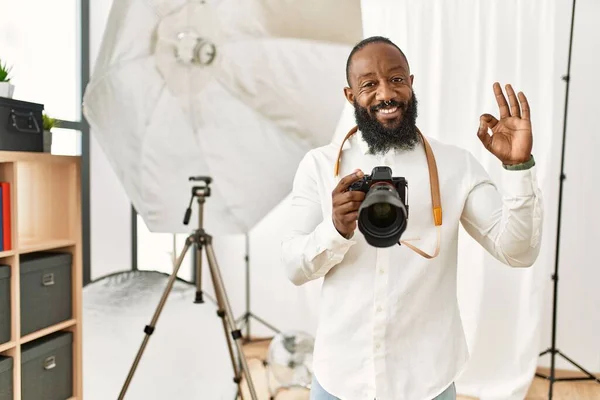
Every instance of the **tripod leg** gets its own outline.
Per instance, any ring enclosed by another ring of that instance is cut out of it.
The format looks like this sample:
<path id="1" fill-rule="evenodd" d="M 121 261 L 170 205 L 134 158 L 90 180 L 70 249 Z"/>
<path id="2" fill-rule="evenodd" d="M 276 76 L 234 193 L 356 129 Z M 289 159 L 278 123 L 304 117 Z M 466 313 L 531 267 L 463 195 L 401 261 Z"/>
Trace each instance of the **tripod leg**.
<path id="1" fill-rule="evenodd" d="M 224 307 L 223 307 L 227 321 L 230 325 L 231 334 L 236 346 L 241 363 L 241 367 L 246 379 L 252 400 L 258 400 L 247 362 L 243 352 L 241 341 L 242 337 L 240 330 L 235 326 L 235 320 L 225 289 L 222 277 L 219 270 L 212 245 L 210 236 L 205 236 L 206 244 L 206 249 L 209 266 L 213 277 L 213 283 L 215 286 L 215 292 L 219 293 L 218 297 Z M 234 370 L 236 368 L 234 362 Z"/>
<path id="2" fill-rule="evenodd" d="M 204 303 L 202 291 L 202 248 L 199 244 L 196 249 L 196 290 L 195 303 Z"/>
<path id="3" fill-rule="evenodd" d="M 241 388 L 241 377 L 239 369 L 234 356 L 233 346 L 231 342 L 232 338 L 228 335 L 228 321 L 226 320 L 227 316 L 224 307 L 224 302 L 222 297 L 222 293 L 217 289 L 217 285 L 215 284 L 215 291 L 217 307 L 217 315 L 221 318 L 224 332 L 227 342 L 228 349 L 234 371 L 234 381 L 238 387 L 239 394 L 243 400 L 243 396 Z M 213 268 L 210 268 L 210 272 L 213 283 L 215 283 L 218 278 L 215 275 Z"/>
<path id="4" fill-rule="evenodd" d="M 153 333 L 158 319 L 166 302 L 168 296 L 172 288 L 179 269 L 186 254 L 193 240 L 193 236 L 189 236 L 186 241 L 182 252 L 177 260 L 172 273 L 155 312 L 150 324 L 144 327 L 144 331 L 146 335 L 138 352 L 124 384 L 118 399 L 120 400 L 124 399 L 125 394 L 130 384 L 149 339 L 150 335 Z"/>

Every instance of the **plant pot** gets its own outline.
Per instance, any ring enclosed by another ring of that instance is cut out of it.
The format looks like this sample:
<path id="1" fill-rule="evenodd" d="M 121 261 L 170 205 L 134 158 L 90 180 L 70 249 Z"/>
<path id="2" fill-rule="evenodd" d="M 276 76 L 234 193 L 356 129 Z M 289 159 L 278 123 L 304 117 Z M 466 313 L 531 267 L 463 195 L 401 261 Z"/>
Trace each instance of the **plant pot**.
<path id="1" fill-rule="evenodd" d="M 11 98 L 12 98 L 14 90 L 14 85 L 8 82 L 0 82 L 0 97 Z"/>
<path id="2" fill-rule="evenodd" d="M 52 132 L 50 131 L 44 130 L 43 133 L 43 151 L 47 153 L 51 153 L 52 141 Z"/>

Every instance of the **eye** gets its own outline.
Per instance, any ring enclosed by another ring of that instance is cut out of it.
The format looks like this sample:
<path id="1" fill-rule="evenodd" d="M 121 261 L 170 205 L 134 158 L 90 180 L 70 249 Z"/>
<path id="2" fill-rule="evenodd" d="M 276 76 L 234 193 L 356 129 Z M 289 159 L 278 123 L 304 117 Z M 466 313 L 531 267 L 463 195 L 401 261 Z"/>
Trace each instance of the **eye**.
<path id="1" fill-rule="evenodd" d="M 394 82 L 398 82 L 400 83 L 404 81 L 404 78 L 402 77 L 396 77 L 392 78 L 393 83 Z"/>
<path id="2" fill-rule="evenodd" d="M 368 82 L 364 82 L 361 86 L 361 88 L 365 88 L 374 86 L 375 83 L 372 81 L 366 81 Z"/>

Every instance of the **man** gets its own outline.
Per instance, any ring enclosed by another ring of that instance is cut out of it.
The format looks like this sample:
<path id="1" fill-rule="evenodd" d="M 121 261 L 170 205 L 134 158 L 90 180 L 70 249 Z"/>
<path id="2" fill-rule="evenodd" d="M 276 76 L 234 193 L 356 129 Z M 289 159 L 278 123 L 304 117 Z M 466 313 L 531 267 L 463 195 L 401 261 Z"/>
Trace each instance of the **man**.
<path id="1" fill-rule="evenodd" d="M 499 119 L 489 114 L 481 115 L 478 136 L 483 146 L 498 158 L 503 166 L 504 194 L 500 194 L 483 168 L 469 152 L 422 135 L 416 126 L 417 106 L 409 64 L 401 50 L 387 38 L 373 37 L 360 42 L 349 56 L 347 68 L 348 87 L 344 89 L 346 99 L 354 105 L 357 129 L 342 146 L 332 144 L 310 151 L 300 163 L 294 182 L 288 230 L 282 241 L 282 257 L 290 280 L 297 285 L 323 277 L 320 312 L 313 360 L 314 376 L 310 399 L 444 400 L 456 398 L 454 383 L 469 356 L 460 318 L 456 294 L 457 244 L 459 224 L 492 255 L 511 267 L 527 267 L 533 264 L 539 252 L 542 223 L 542 202 L 536 180 L 535 162 L 532 155 L 532 131 L 529 105 L 524 94 L 517 94 L 507 85 L 508 103 L 498 82 L 492 86 L 499 109 Z M 348 191 L 349 185 L 370 173 L 375 166 L 389 166 L 395 176 L 405 177 L 408 183 L 408 226 L 401 239 L 417 248 L 403 245 L 382 248 L 369 245 L 357 228 L 358 209 L 366 194 L 360 191 Z M 425 147 L 430 146 L 437 166 L 441 209 L 432 213 L 432 186 Z M 339 159 L 339 180 L 334 173 Z"/>

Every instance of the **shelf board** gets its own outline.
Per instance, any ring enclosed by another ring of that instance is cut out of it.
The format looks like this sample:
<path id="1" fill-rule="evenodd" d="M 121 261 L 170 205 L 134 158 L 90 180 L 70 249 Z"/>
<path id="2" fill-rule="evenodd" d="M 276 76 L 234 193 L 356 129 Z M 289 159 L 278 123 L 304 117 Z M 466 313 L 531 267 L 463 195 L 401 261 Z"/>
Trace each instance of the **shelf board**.
<path id="1" fill-rule="evenodd" d="M 55 155 L 50 153 L 38 152 L 3 151 L 0 151 L 0 159 L 2 163 L 13 162 L 34 162 L 38 163 L 42 162 L 61 163 L 65 163 L 80 162 L 82 156 L 77 156 Z"/>
<path id="2" fill-rule="evenodd" d="M 9 341 L 9 342 L 1 344 L 0 345 L 0 353 L 3 352 L 4 352 L 13 348 L 16 346 L 16 342 L 12 341 Z"/>
<path id="3" fill-rule="evenodd" d="M 5 257 L 12 256 L 16 253 L 15 252 L 14 250 L 9 250 L 7 251 L 1 251 L 0 254 L 0 258 Z"/>
<path id="4" fill-rule="evenodd" d="M 34 332 L 25 336 L 20 339 L 20 343 L 23 344 L 37 339 L 55 332 L 74 326 L 76 323 L 76 319 L 71 319 L 44 329 Z"/>
<path id="5" fill-rule="evenodd" d="M 75 241 L 71 240 L 61 239 L 49 240 L 27 239 L 21 239 L 19 242 L 19 253 L 22 254 L 40 251 L 50 250 L 75 245 Z"/>

